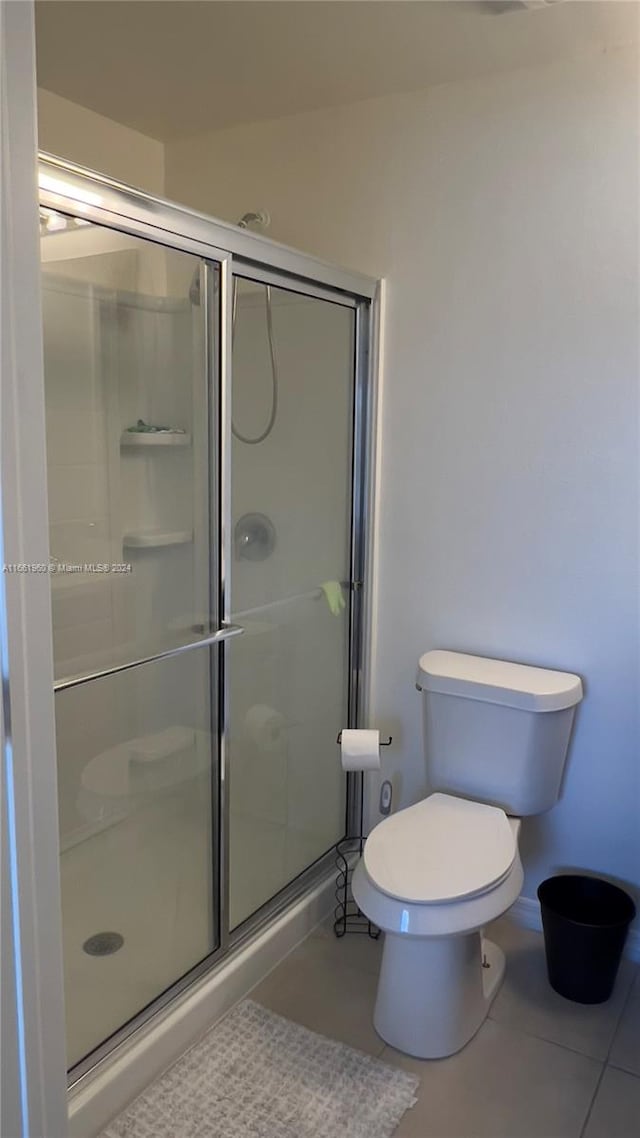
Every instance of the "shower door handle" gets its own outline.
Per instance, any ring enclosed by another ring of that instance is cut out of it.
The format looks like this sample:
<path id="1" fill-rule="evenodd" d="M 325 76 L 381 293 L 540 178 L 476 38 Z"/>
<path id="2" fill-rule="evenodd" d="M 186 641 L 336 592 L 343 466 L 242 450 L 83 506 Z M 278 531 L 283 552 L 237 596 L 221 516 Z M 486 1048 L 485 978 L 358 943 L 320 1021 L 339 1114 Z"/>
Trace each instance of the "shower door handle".
<path id="1" fill-rule="evenodd" d="M 120 673 L 137 667 L 143 664 L 151 663 L 183 654 L 197 649 L 217 645 L 246 632 L 243 626 L 232 624 L 222 624 L 220 628 L 199 640 L 192 641 L 149 655 L 130 660 L 93 671 L 69 676 L 54 681 L 54 692 L 65 690 L 91 681 Z"/>
<path id="2" fill-rule="evenodd" d="M 222 624 L 220 628 L 211 636 L 211 644 L 221 643 L 245 633 L 245 627 L 235 624 Z"/>

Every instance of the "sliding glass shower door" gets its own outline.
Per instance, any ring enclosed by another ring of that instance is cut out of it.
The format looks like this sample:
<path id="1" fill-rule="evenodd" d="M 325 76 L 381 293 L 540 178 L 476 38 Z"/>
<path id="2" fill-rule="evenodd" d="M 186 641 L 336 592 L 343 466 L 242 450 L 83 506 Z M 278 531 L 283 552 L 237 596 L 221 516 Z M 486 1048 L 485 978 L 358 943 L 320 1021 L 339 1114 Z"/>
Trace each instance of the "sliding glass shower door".
<path id="1" fill-rule="evenodd" d="M 229 894 L 230 922 L 233 929 L 336 844 L 345 834 L 346 784 L 335 739 L 347 722 L 349 690 L 349 637 L 351 606 L 351 470 L 354 384 L 355 308 L 241 276 L 235 284 L 231 445 L 231 488 L 233 532 L 232 619 L 245 628 L 245 635 L 228 648 L 228 680 L 230 709 Z"/>
<path id="2" fill-rule="evenodd" d="M 357 726 L 361 664 L 367 341 L 370 282 L 282 250 L 283 270 L 275 268 L 278 247 L 214 222 L 48 159 L 42 163 L 41 243 L 48 479 L 51 584 L 68 1061 L 78 1079 L 134 1029 L 244 942 L 332 867 L 335 842 L 358 828 L 359 782 L 342 771 L 336 737 L 343 726 Z"/>
<path id="3" fill-rule="evenodd" d="M 68 1059 L 72 1067 L 217 948 L 220 941 L 217 870 L 219 837 L 218 796 L 217 661 L 208 642 L 218 625 L 215 525 L 217 461 L 211 398 L 216 383 L 217 269 L 193 255 L 45 210 L 41 230 L 52 598 Z"/>

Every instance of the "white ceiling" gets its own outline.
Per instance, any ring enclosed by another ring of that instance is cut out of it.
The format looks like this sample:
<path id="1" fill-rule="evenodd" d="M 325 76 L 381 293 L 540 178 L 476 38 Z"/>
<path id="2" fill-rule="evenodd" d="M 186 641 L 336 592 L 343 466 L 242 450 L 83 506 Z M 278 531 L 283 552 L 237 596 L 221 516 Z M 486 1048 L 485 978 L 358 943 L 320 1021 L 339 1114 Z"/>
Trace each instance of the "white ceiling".
<path id="1" fill-rule="evenodd" d="M 637 37 L 639 7 L 636 0 L 569 0 L 546 9 L 498 12 L 503 3 L 453 0 L 161 0 L 41 0 L 37 5 L 38 83 L 42 87 L 161 140 L 294 113 L 545 62 L 628 42 Z"/>

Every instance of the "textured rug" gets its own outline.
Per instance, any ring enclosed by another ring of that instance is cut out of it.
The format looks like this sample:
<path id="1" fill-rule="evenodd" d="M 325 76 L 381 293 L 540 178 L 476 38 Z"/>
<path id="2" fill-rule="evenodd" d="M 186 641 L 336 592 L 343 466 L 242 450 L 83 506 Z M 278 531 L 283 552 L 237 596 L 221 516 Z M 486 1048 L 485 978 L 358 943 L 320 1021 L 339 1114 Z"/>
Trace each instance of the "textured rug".
<path id="1" fill-rule="evenodd" d="M 418 1078 L 276 1015 L 254 1002 L 246 999 L 109 1125 L 101 1138 L 390 1138 L 406 1110 L 414 1104 Z"/>

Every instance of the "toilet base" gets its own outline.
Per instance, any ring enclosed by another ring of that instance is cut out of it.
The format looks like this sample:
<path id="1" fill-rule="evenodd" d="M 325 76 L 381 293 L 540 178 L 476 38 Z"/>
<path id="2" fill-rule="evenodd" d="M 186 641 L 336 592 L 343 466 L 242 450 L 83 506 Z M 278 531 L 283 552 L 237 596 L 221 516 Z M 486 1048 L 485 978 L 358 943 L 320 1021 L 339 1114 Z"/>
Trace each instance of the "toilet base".
<path id="1" fill-rule="evenodd" d="M 504 974 L 505 958 L 501 949 L 476 931 L 472 934 L 425 938 L 386 933 L 374 1017 L 374 1027 L 383 1040 L 398 1050 L 419 1058 L 443 1058 L 460 1050 L 476 1033 L 486 1017 Z"/>

